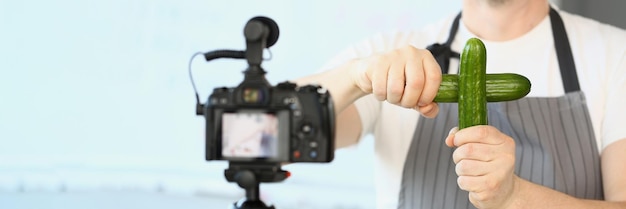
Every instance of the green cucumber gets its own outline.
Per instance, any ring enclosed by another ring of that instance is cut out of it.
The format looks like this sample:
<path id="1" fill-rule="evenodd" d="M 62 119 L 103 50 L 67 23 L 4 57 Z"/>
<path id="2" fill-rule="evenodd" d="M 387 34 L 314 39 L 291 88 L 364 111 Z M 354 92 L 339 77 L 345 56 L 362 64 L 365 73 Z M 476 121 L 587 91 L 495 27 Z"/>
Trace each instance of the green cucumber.
<path id="1" fill-rule="evenodd" d="M 527 95 L 530 91 L 531 87 L 531 83 L 528 78 L 518 74 L 510 73 L 504 73 L 500 74 L 486 74 L 486 79 L 487 102 L 496 102 L 509 101 L 516 100 L 522 98 Z"/>
<path id="2" fill-rule="evenodd" d="M 530 91 L 531 83 L 527 78 L 521 75 L 511 73 L 493 74 L 486 74 L 486 50 L 482 40 L 475 38 L 471 38 L 467 41 L 460 58 L 460 66 L 459 75 L 448 74 L 442 75 L 442 80 L 435 98 L 434 102 L 458 102 L 459 129 L 465 128 L 477 125 L 488 125 L 487 112 L 487 102 L 496 102 L 509 101 L 519 99 L 527 95 Z"/>
<path id="3" fill-rule="evenodd" d="M 500 102 L 516 100 L 525 97 L 530 91 L 531 83 L 527 78 L 521 75 L 512 73 L 503 73 L 499 74 L 486 74 L 486 96 L 487 102 Z M 442 74 L 442 80 L 436 96 L 434 100 L 435 102 L 446 103 L 454 103 L 458 102 L 458 75 L 454 74 Z"/>
<path id="4" fill-rule="evenodd" d="M 458 98 L 459 129 L 479 125 L 488 125 L 487 116 L 486 83 L 486 50 L 482 40 L 475 38 L 471 38 L 467 41 L 460 57 L 460 64 L 458 84 L 459 93 Z"/>
<path id="5" fill-rule="evenodd" d="M 454 74 L 444 74 L 443 73 L 441 82 L 437 93 L 434 99 L 435 102 L 449 103 L 453 103 L 458 102 L 458 75 Z"/>

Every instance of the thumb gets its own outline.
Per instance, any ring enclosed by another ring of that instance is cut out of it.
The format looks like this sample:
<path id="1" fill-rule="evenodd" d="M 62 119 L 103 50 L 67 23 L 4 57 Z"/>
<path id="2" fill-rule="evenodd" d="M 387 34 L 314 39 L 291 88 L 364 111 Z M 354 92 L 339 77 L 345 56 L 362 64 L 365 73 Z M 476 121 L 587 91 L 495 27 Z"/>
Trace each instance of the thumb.
<path id="1" fill-rule="evenodd" d="M 369 60 L 365 59 L 358 59 L 360 60 L 355 60 L 349 63 L 350 67 L 350 72 L 349 72 L 353 82 L 363 93 L 368 94 L 373 92 L 373 89 L 370 69 L 371 71 Z"/>
<path id="2" fill-rule="evenodd" d="M 446 145 L 450 147 L 454 147 L 454 137 L 455 135 L 458 131 L 459 130 L 458 127 L 456 127 L 452 128 L 449 132 L 449 135 L 446 137 L 445 141 Z"/>

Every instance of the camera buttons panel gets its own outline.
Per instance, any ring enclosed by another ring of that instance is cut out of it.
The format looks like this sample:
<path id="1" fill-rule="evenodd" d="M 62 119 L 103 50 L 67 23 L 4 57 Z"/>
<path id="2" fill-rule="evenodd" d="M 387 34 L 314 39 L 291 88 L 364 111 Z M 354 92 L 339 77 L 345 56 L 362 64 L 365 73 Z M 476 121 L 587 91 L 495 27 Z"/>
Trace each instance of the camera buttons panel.
<path id="1" fill-rule="evenodd" d="M 210 99 L 210 104 L 213 105 L 227 105 L 228 103 L 228 99 L 223 97 L 214 97 Z"/>

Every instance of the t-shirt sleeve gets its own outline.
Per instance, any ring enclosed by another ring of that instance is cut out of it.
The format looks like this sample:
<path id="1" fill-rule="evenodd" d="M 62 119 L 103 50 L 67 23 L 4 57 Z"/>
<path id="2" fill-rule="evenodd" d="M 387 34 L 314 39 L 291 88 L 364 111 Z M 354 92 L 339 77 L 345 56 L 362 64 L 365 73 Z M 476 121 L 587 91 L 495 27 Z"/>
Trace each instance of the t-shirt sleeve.
<path id="1" fill-rule="evenodd" d="M 610 144 L 620 140 L 626 139 L 626 128 L 623 126 L 626 121 L 626 51 L 623 51 L 620 60 L 608 78 L 609 78 L 607 89 L 607 94 L 605 116 L 603 123 L 602 140 L 603 144 L 602 149 L 606 148 Z"/>
<path id="2" fill-rule="evenodd" d="M 373 35 L 361 40 L 350 46 L 345 49 L 335 56 L 328 62 L 322 67 L 322 70 L 328 70 L 339 66 L 351 60 L 356 59 L 368 57 L 372 55 L 377 54 L 383 53 L 394 49 L 392 42 L 393 40 L 403 36 L 402 33 L 380 33 Z"/>

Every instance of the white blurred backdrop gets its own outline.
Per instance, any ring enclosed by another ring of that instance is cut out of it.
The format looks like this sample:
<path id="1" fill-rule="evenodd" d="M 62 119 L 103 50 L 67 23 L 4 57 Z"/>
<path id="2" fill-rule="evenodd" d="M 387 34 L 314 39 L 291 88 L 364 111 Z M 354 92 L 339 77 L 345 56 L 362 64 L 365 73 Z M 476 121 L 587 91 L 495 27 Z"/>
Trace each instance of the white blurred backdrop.
<path id="1" fill-rule="evenodd" d="M 249 0 L 214 1 L 188 0 L 51 0 L 0 0 L 0 208 L 223 208 L 242 197 L 243 190 L 223 178 L 226 162 L 204 161 L 204 120 L 194 113 L 195 99 L 187 72 L 187 63 L 194 52 L 221 49 L 245 50 L 243 26 L 252 16 L 263 15 L 274 19 L 280 27 L 280 36 L 276 45 L 271 48 L 273 59 L 263 63 L 272 84 L 316 72 L 331 57 L 350 44 L 375 33 L 398 29 L 417 28 L 460 10 L 460 0 L 376 0 L 372 1 L 352 0 L 335 1 L 331 0 L 304 1 L 282 0 L 255 1 Z M 360 145 L 337 151 L 335 161 L 329 164 L 296 164 L 285 166 L 294 176 L 281 183 L 261 185 L 263 199 L 276 204 L 278 209 L 297 208 L 374 208 L 373 165 L 372 139 L 365 139 Z M 215 86 L 235 86 L 241 82 L 246 64 L 244 60 L 221 59 L 207 63 L 199 57 L 192 64 L 201 99 L 205 100 Z"/>

